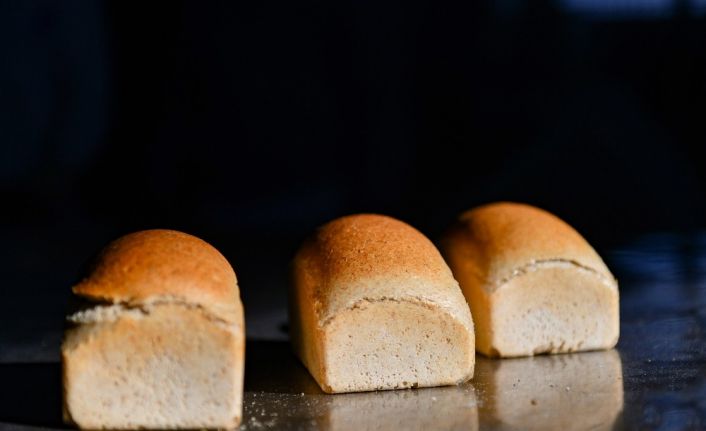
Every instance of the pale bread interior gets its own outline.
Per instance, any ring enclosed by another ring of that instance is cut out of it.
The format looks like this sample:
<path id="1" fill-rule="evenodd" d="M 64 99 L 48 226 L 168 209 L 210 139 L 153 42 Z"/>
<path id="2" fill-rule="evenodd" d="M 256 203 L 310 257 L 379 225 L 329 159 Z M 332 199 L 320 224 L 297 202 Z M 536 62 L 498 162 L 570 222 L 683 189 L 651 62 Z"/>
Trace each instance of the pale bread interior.
<path id="1" fill-rule="evenodd" d="M 566 262 L 550 262 L 529 267 L 519 275 L 512 278 L 489 294 L 484 289 L 475 289 L 475 297 L 484 296 L 478 299 L 471 297 L 474 317 L 478 318 L 477 328 L 479 341 L 477 349 L 486 355 L 496 357 L 507 357 L 554 353 L 564 353 L 609 348 L 616 345 L 619 333 L 618 320 L 618 291 L 612 281 L 588 269 Z"/>
<path id="2" fill-rule="evenodd" d="M 388 299 L 373 301 L 362 301 L 350 309 L 342 312 L 325 326 L 322 339 L 323 369 L 315 376 L 324 390 L 328 392 L 345 392 L 408 388 L 455 384 L 472 378 L 475 358 L 473 333 L 449 314 L 430 304 Z"/>
<path id="3" fill-rule="evenodd" d="M 133 309 L 121 311 L 120 307 L 110 306 L 83 314 L 84 323 L 68 331 L 62 348 L 65 397 L 65 416 L 83 429 L 192 428 L 234 428 L 240 421 L 242 396 L 244 339 L 241 327 L 215 319 L 200 308 L 168 303 L 154 306 L 148 310 Z"/>

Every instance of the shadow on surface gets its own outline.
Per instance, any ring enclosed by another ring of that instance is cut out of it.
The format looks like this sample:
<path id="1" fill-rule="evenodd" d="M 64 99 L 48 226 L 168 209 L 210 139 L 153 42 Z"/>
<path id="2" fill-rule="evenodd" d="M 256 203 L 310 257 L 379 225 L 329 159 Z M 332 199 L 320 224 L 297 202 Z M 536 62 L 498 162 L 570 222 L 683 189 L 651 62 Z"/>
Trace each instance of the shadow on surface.
<path id="1" fill-rule="evenodd" d="M 2 385 L 0 389 L 0 422 L 57 428 L 65 428 L 61 414 L 61 363 L 30 363 L 20 364 L 8 363 L 0 364 L 0 381 Z"/>
<path id="2" fill-rule="evenodd" d="M 318 385 L 308 371 L 294 354 L 288 341 L 258 340 L 247 339 L 246 344 L 246 359 L 244 389 L 251 392 L 262 391 L 267 392 L 289 394 L 323 394 Z"/>

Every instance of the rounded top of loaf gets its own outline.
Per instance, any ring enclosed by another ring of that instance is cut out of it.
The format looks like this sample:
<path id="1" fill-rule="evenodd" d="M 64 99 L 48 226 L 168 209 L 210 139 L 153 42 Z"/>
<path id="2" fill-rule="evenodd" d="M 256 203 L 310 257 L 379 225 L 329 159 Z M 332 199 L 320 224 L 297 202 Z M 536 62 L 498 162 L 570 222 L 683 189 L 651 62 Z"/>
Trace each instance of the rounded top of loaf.
<path id="1" fill-rule="evenodd" d="M 239 321 L 237 313 L 241 308 L 235 272 L 224 256 L 210 244 L 194 236 L 174 230 L 155 229 L 136 232 L 121 237 L 107 245 L 97 256 L 84 279 L 72 288 L 74 294 L 89 300 L 138 306 L 164 302 L 174 302 L 200 307 L 227 321 Z"/>
<path id="2" fill-rule="evenodd" d="M 372 214 L 360 214 L 341 217 L 321 227 L 316 234 L 316 240 L 322 253 L 321 257 L 329 278 L 341 281 L 348 279 L 359 279 L 382 274 L 407 273 L 414 272 L 416 276 L 424 277 L 430 280 L 448 280 L 452 276 L 436 248 L 430 240 L 410 225 L 388 216 Z"/>
<path id="3" fill-rule="evenodd" d="M 513 275 L 516 270 L 539 263 L 554 261 L 571 263 L 587 268 L 608 279 L 615 280 L 601 258 L 585 239 L 573 228 L 555 215 L 531 205 L 507 202 L 499 202 L 485 205 L 472 209 L 461 214 L 455 226 L 448 232 L 443 241 L 445 253 L 455 253 L 474 266 L 475 273 L 486 281 L 496 285 L 501 284 Z"/>
<path id="4" fill-rule="evenodd" d="M 295 259 L 295 269 L 306 279 L 302 284 L 309 290 L 320 322 L 325 324 L 339 312 L 356 306 L 362 301 L 404 300 L 437 305 L 445 309 L 471 328 L 470 313 L 457 282 L 437 249 L 432 242 L 416 229 L 403 222 L 387 216 L 372 214 L 359 214 L 338 218 L 324 225 L 302 246 Z"/>

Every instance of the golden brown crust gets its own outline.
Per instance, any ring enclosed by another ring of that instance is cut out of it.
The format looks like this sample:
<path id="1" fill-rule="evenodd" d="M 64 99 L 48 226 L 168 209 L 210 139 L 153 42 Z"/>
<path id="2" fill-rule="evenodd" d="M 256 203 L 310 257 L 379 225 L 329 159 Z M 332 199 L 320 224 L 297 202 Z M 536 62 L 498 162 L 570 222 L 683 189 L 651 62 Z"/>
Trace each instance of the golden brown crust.
<path id="1" fill-rule="evenodd" d="M 303 283 L 304 288 L 310 290 L 306 296 L 314 302 L 319 323 L 325 323 L 340 310 L 349 308 L 361 300 L 393 298 L 403 294 L 407 297 L 454 308 L 456 297 L 460 292 L 451 272 L 434 244 L 417 230 L 405 223 L 387 216 L 372 214 L 358 214 L 339 218 L 319 228 L 313 238 L 305 244 L 295 258 L 295 267 L 305 268 L 310 282 Z M 464 314 L 462 310 L 451 310 L 455 315 Z"/>
<path id="2" fill-rule="evenodd" d="M 300 249 L 293 262 L 293 277 L 290 295 L 291 338 L 294 349 L 325 392 L 341 392 L 415 386 L 428 386 L 454 383 L 472 377 L 474 358 L 473 324 L 469 309 L 457 283 L 437 249 L 422 233 L 402 222 L 383 215 L 363 214 L 339 218 L 321 227 Z M 397 364 L 408 348 L 437 350 L 437 340 L 444 340 L 443 348 L 452 349 L 447 358 L 461 358 L 452 365 L 440 371 L 438 364 L 430 365 L 430 375 L 416 375 L 417 370 L 427 369 L 420 355 L 411 355 L 403 365 Z M 367 372 L 360 357 L 379 358 Z M 424 334 L 420 322 L 429 320 L 437 322 Z M 410 374 L 398 382 L 386 375 L 386 371 L 401 377 L 408 370 Z M 438 322 L 443 319 L 453 322 L 445 326 Z M 399 319 L 395 324 L 389 323 L 391 319 Z M 357 350 L 367 352 L 362 357 Z M 364 328 L 370 329 L 367 336 Z"/>
<path id="3" fill-rule="evenodd" d="M 126 235 L 112 242 L 100 252 L 90 273 L 72 289 L 75 294 L 90 300 L 135 305 L 145 304 L 170 298 L 199 305 L 221 318 L 230 322 L 237 321 L 242 313 L 236 276 L 228 261 L 213 247 L 199 238 L 178 231 L 158 229 L 142 231 Z"/>
<path id="4" fill-rule="evenodd" d="M 320 266 L 326 268 L 327 278 L 336 283 L 343 283 L 384 273 L 395 273 L 401 269 L 406 271 L 412 269 L 417 276 L 425 278 L 430 281 L 448 281 L 450 276 L 437 250 L 429 240 L 417 230 L 405 223 L 387 216 L 371 214 L 363 214 L 343 217 L 330 222 L 318 230 L 316 237 L 321 259 Z"/>
<path id="5" fill-rule="evenodd" d="M 548 212 L 524 204 L 498 203 L 476 208 L 463 214 L 442 240 L 442 250 L 471 308 L 476 329 L 476 350 L 486 355 L 506 357 L 610 348 L 616 344 L 619 334 L 619 315 L 617 282 L 596 252 L 573 228 Z"/>
<path id="6" fill-rule="evenodd" d="M 545 261 L 559 261 L 572 262 L 594 271 L 599 275 L 613 281 L 612 275 L 600 257 L 585 239 L 569 225 L 554 215 L 541 209 L 525 204 L 501 202 L 477 207 L 462 214 L 455 225 L 444 238 L 443 242 L 445 253 L 453 248 L 453 253 L 463 255 L 469 266 L 468 270 L 472 271 L 483 283 L 486 288 L 496 288 L 513 276 L 513 272 L 525 266 Z"/>

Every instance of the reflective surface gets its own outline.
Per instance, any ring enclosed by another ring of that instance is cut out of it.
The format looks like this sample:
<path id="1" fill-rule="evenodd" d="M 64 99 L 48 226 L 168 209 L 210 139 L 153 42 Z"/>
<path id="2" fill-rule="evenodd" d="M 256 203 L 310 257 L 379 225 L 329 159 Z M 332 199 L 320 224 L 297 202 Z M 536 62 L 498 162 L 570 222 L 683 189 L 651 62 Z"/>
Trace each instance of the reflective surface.
<path id="1" fill-rule="evenodd" d="M 292 354 L 286 341 L 256 341 L 249 344 L 246 372 L 243 429 L 314 429 L 347 430 L 378 430 L 479 429 L 478 406 L 474 386 L 470 384 L 448 387 L 329 395 L 322 392 L 311 376 Z"/>
<path id="2" fill-rule="evenodd" d="M 338 395 L 323 395 L 312 379 L 288 351 L 285 341 L 250 343 L 244 429 L 445 429 L 599 430 L 604 429 L 706 429 L 706 235 L 689 237 L 664 234 L 649 236 L 607 255 L 606 259 L 619 280 L 621 296 L 621 336 L 617 349 L 606 351 L 502 360 L 493 360 L 478 356 L 475 377 L 470 383 L 455 387 Z M 274 333 L 263 332 L 263 336 L 275 337 Z M 284 367 L 283 357 L 291 361 Z"/>
<path id="3" fill-rule="evenodd" d="M 484 425 L 496 428 L 519 428 L 529 430 L 540 430 L 551 428 L 564 430 L 613 429 L 623 409 L 623 387 L 622 366 L 619 354 L 614 350 L 608 351 L 503 360 L 479 359 L 477 371 L 473 384 L 477 389 L 481 402 L 480 409 Z"/>
<path id="4" fill-rule="evenodd" d="M 598 429 L 706 429 L 706 236 L 687 237 L 671 235 L 649 237 L 606 256 L 609 264 L 619 279 L 621 292 L 621 335 L 617 350 L 491 361 L 478 355 L 475 378 L 470 382 L 456 387 L 450 387 L 333 395 L 324 394 L 290 351 L 283 325 L 286 321 L 285 309 L 249 310 L 243 429 L 404 430 L 549 429 L 571 430 Z M 3 386 L 0 395 L 0 428 L 15 430 L 60 428 L 60 389 L 59 366 L 56 360 L 29 361 L 24 358 L 53 358 L 58 350 L 59 330 L 54 335 L 40 334 L 35 342 L 3 347 L 0 375 Z"/>
<path id="5" fill-rule="evenodd" d="M 493 360 L 478 356 L 474 381 L 459 386 L 332 395 L 323 394 L 303 367 L 290 355 L 286 342 L 252 342 L 249 358 L 246 387 L 244 428 L 359 430 L 381 430 L 400 429 L 413 430 L 542 429 L 553 428 L 565 430 L 611 429 L 620 424 L 624 396 L 621 358 L 616 350 L 504 360 Z"/>

